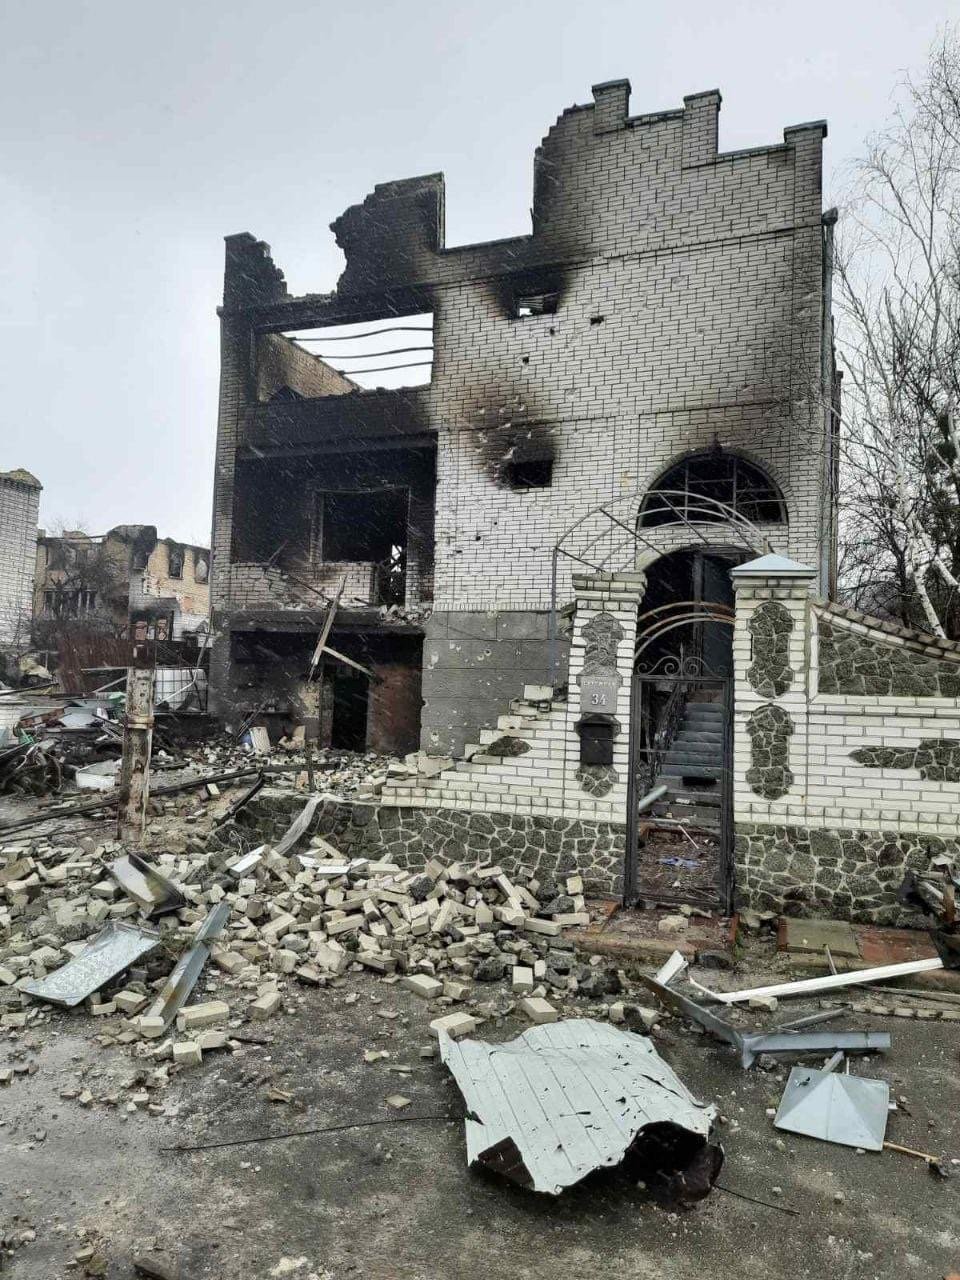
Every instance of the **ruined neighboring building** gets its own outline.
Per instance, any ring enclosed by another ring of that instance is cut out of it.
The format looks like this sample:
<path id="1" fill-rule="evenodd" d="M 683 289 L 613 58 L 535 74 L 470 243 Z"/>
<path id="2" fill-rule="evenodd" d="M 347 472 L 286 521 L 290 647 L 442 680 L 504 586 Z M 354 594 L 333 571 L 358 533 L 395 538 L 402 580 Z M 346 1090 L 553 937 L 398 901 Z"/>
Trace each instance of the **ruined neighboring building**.
<path id="1" fill-rule="evenodd" d="M 552 621 L 573 601 L 572 570 L 597 560 L 569 531 L 632 540 L 646 573 L 649 609 L 685 599 L 733 604 L 728 569 L 750 554 L 724 523 L 728 509 L 774 540 L 779 551 L 816 566 L 819 587 L 830 593 L 834 570 L 835 387 L 828 294 L 830 221 L 821 216 L 822 121 L 787 128 L 781 142 L 740 152 L 718 153 L 719 92 L 691 94 L 680 109 L 631 116 L 627 80 L 594 86 L 593 103 L 564 110 L 535 153 L 531 234 L 487 243 L 448 247 L 444 239 L 444 177 L 436 174 L 384 183 L 331 224 L 347 264 L 334 292 L 291 296 L 266 244 L 245 233 L 227 237 L 213 540 L 214 696 L 228 720 L 255 710 L 300 719 L 338 745 L 408 748 L 457 753 L 490 729 L 527 684 L 564 683 L 566 640 Z M 339 342 L 373 324 L 397 339 L 380 343 L 430 371 L 425 385 L 363 389 Z M 334 662 L 312 686 L 305 678 L 328 601 L 343 578 L 346 584 L 330 642 L 377 673 L 377 684 Z M 695 643 L 729 673 L 732 661 L 728 634 L 704 622 Z"/>
<path id="2" fill-rule="evenodd" d="M 33 590 L 33 577 L 41 484 L 32 474 L 22 468 L 0 473 L 0 648 L 18 648 L 28 643 Z"/>
<path id="3" fill-rule="evenodd" d="M 52 536 L 41 531 L 37 541 L 33 604 L 35 632 L 71 625 L 90 631 L 100 631 L 135 641 L 180 641 L 206 630 L 209 614 L 209 549 L 158 538 L 155 526 L 123 524 L 98 537 L 75 530 Z"/>

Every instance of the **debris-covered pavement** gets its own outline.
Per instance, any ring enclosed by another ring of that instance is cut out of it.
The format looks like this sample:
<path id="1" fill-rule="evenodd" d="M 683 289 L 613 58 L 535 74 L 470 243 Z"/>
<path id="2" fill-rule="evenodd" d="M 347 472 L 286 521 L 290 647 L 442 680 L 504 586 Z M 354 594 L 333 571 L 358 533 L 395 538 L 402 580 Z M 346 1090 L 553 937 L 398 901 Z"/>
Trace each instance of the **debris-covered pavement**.
<path id="1" fill-rule="evenodd" d="M 137 1257 L 148 1275 L 471 1276 L 484 1266 L 493 1232 L 517 1275 L 550 1277 L 601 1264 L 629 1275 L 686 1276 L 691 1251 L 717 1274 L 819 1276 L 826 1270 L 853 1277 L 944 1274 L 960 1248 L 954 1228 L 957 1180 L 932 1179 L 922 1161 L 890 1151 L 864 1153 L 778 1131 L 773 1122 L 790 1069 L 790 1060 L 761 1055 L 752 1069 L 675 1009 L 663 1008 L 635 966 L 578 952 L 563 927 L 588 913 L 576 876 L 559 885 L 511 880 L 495 867 L 432 864 L 420 874 L 343 857 L 306 829 L 291 844 L 235 849 L 219 838 L 220 823 L 249 782 L 155 800 L 143 857 L 186 901 L 159 914 L 129 873 L 120 848 L 102 837 L 21 832 L 3 845 L 0 894 L 0 1076 L 4 1259 L 13 1276 L 131 1275 Z M 440 1043 L 501 1042 L 585 1018 L 644 1042 L 700 1104 L 718 1109 L 713 1135 L 727 1156 L 717 1184 L 693 1209 L 667 1180 L 614 1161 L 553 1200 L 466 1166 L 464 1098 L 440 1057 Z M 853 1060 L 854 1072 L 888 1081 L 895 1104 L 886 1137 L 911 1150 L 937 1152 L 949 1174 L 960 1147 L 956 1066 L 960 1007 L 945 995 L 900 996 L 870 988 L 718 1012 L 744 1036 L 841 1007 L 827 1028 L 891 1035 L 890 1052 Z M 24 992 L 114 925 L 156 934 L 156 946 L 70 1012 Z M 165 1029 L 152 1009 L 213 913 L 225 920 Z M 756 934 L 723 986 L 746 987 L 771 975 L 770 942 Z M 695 967 L 671 981 L 716 984 L 718 975 Z"/>

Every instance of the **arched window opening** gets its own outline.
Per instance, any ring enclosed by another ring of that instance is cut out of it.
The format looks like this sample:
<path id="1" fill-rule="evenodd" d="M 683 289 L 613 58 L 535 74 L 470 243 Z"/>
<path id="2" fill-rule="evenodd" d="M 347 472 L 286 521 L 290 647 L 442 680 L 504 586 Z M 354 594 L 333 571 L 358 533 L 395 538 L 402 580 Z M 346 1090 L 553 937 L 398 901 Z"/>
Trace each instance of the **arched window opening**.
<path id="1" fill-rule="evenodd" d="M 728 516 L 716 505 L 720 504 L 755 524 L 787 524 L 787 514 L 784 499 L 777 486 L 760 468 L 737 455 L 717 450 L 688 457 L 662 475 L 644 498 L 639 515 L 639 526 L 647 528 L 687 521 L 694 523 L 723 523 Z"/>

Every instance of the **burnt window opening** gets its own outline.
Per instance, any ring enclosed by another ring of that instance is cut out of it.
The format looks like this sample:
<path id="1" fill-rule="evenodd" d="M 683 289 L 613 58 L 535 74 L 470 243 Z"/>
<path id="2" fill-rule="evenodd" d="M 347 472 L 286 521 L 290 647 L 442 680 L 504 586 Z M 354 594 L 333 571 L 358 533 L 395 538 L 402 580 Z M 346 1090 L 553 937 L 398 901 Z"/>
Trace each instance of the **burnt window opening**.
<path id="1" fill-rule="evenodd" d="M 516 294 L 514 300 L 514 318 L 520 319 L 538 316 L 557 314 L 560 295 L 558 291 L 551 291 L 542 293 Z"/>
<path id="2" fill-rule="evenodd" d="M 195 569 L 194 573 L 195 581 L 200 584 L 204 584 L 208 581 L 209 571 L 209 562 L 204 556 L 197 556 L 195 563 Z"/>
<path id="3" fill-rule="evenodd" d="M 503 482 L 507 488 L 517 490 L 547 488 L 552 485 L 553 469 L 553 460 L 549 458 L 514 459 L 506 463 L 503 469 Z"/>
<path id="4" fill-rule="evenodd" d="M 404 603 L 409 515 L 409 490 L 403 486 L 368 491 L 325 491 L 317 495 L 316 535 L 314 541 L 319 564 L 354 563 L 374 565 L 371 604 L 399 604 Z"/>
<path id="5" fill-rule="evenodd" d="M 683 460 L 660 477 L 644 498 L 638 522 L 641 527 L 654 527 L 688 520 L 695 523 L 722 523 L 728 516 L 714 504 L 722 504 L 753 523 L 787 524 L 786 504 L 778 487 L 759 467 L 738 456 L 718 448 Z"/>
<path id="6" fill-rule="evenodd" d="M 184 561 L 184 552 L 182 548 L 172 546 L 168 548 L 168 576 L 172 578 L 179 579 L 183 577 Z"/>
<path id="7" fill-rule="evenodd" d="M 428 385 L 432 379 L 434 348 L 433 312 L 404 315 L 261 336 L 258 347 L 258 396 L 262 401 L 280 398 L 297 399 L 343 394 L 358 390 L 395 389 Z"/>

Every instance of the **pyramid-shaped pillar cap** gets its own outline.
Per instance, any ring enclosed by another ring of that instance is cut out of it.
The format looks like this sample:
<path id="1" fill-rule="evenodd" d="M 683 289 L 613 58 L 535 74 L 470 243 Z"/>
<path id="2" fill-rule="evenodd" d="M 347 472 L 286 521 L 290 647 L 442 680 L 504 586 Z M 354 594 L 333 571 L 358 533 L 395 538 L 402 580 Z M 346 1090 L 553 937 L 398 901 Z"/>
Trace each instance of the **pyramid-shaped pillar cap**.
<path id="1" fill-rule="evenodd" d="M 769 553 L 733 568 L 730 572 L 732 578 L 764 577 L 798 579 L 816 577 L 816 569 L 779 554 Z"/>

